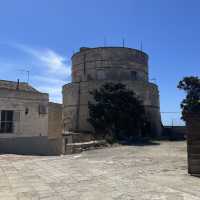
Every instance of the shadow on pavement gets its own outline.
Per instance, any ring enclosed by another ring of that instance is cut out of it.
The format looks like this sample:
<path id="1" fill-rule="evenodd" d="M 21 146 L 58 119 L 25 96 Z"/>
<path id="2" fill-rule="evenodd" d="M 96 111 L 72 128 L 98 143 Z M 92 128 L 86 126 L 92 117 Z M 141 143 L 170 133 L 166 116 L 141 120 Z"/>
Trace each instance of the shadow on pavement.
<path id="1" fill-rule="evenodd" d="M 139 139 L 130 141 L 126 140 L 118 142 L 122 145 L 133 146 L 150 146 L 155 145 L 159 145 L 161 144 L 157 141 L 155 141 L 147 139 Z"/>

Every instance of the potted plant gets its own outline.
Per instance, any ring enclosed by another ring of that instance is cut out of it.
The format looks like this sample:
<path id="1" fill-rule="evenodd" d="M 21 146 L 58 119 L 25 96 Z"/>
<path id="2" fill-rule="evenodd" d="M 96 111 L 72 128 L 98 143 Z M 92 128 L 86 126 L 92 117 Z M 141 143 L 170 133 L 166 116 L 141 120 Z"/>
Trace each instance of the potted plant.
<path id="1" fill-rule="evenodd" d="M 182 118 L 186 123 L 187 129 L 187 133 L 188 165 L 188 171 L 191 175 L 192 174 L 200 175 L 200 79 L 197 77 L 190 76 L 192 77 L 186 77 L 178 83 L 178 88 L 185 91 L 186 92 L 186 96 L 184 100 L 183 100 L 181 104 L 182 112 Z"/>

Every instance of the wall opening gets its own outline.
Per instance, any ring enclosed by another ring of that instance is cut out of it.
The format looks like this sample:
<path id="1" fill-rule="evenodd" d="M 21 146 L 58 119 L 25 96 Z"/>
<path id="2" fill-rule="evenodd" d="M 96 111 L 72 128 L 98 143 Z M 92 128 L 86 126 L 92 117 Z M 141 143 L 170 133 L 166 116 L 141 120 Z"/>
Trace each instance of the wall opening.
<path id="1" fill-rule="evenodd" d="M 135 71 L 131 71 L 131 80 L 137 80 L 137 72 Z"/>
<path id="2" fill-rule="evenodd" d="M 25 110 L 25 115 L 28 115 L 29 111 L 29 109 L 27 107 Z"/>
<path id="3" fill-rule="evenodd" d="M 0 129 L 0 133 L 13 133 L 13 128 L 14 120 L 13 122 L 14 111 L 2 110 L 1 113 Z"/>

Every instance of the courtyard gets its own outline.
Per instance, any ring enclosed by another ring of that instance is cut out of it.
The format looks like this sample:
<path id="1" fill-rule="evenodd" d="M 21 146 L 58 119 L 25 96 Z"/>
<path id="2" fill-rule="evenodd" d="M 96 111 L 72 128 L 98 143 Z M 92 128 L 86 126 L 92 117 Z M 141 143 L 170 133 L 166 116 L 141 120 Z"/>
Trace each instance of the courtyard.
<path id="1" fill-rule="evenodd" d="M 93 200 L 160 200 L 196 200 L 200 199 L 200 179 L 187 174 L 186 142 L 157 142 L 157 144 L 142 146 L 118 146 L 109 148 L 87 151 L 80 154 L 45 157 L 39 156 L 0 155 L 0 200 Z"/>

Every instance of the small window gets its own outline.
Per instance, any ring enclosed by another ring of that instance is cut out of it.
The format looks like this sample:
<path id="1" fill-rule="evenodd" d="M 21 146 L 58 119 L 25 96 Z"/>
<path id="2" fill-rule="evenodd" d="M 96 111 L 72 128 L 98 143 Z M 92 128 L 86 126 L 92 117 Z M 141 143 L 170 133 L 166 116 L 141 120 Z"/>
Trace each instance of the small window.
<path id="1" fill-rule="evenodd" d="M 131 71 L 131 80 L 137 80 L 137 72 L 135 71 Z"/>
<path id="2" fill-rule="evenodd" d="M 27 108 L 25 108 L 25 115 L 28 115 L 29 111 L 29 109 Z"/>
<path id="3" fill-rule="evenodd" d="M 13 133 L 13 121 L 14 111 L 2 110 L 1 113 L 0 129 L 0 133 Z"/>

